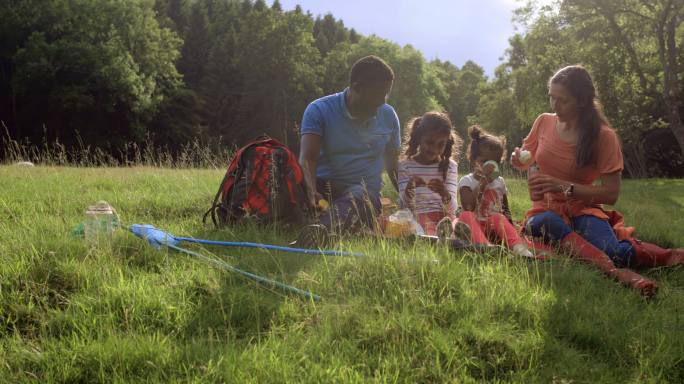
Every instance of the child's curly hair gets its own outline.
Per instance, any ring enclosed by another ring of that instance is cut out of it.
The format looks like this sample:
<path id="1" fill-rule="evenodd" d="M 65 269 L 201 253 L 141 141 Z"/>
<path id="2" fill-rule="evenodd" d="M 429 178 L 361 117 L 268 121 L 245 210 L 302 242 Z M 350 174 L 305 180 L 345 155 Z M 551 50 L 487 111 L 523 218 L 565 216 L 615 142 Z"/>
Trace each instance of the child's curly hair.
<path id="1" fill-rule="evenodd" d="M 489 133 L 484 130 L 478 125 L 473 125 L 468 128 L 468 133 L 471 140 L 469 146 L 468 145 L 467 157 L 471 164 L 474 163 L 483 148 L 485 148 L 495 153 L 497 158 L 499 158 L 501 162 L 505 161 L 506 153 L 506 140 L 505 136 L 496 136 Z"/>
<path id="2" fill-rule="evenodd" d="M 407 126 L 407 137 L 405 154 L 406 158 L 410 158 L 417 154 L 421 139 L 423 135 L 429 132 L 441 132 L 450 135 L 445 147 L 444 151 L 440 157 L 440 161 L 438 167 L 445 181 L 448 170 L 450 159 L 458 157 L 462 143 L 461 138 L 454 134 L 452 123 L 447 114 L 437 111 L 430 111 L 419 117 L 416 117 L 410 120 Z"/>

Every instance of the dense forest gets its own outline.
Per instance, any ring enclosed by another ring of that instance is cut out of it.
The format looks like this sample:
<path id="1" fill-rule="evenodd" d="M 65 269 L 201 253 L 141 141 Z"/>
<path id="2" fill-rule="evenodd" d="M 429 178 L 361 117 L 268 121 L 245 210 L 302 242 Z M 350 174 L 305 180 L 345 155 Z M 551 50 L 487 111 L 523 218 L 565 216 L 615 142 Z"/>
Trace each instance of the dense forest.
<path id="1" fill-rule="evenodd" d="M 627 169 L 631 176 L 684 176 L 683 80 L 684 76 L 684 1 L 676 0 L 563 0 L 553 7 L 538 7 L 533 0 L 511 15 L 521 32 L 512 36 L 492 79 L 472 60 L 459 67 L 447 61 L 427 61 L 415 47 L 398 45 L 380 37 L 361 35 L 331 15 L 312 15 L 299 8 L 285 11 L 277 0 L 270 4 L 260 0 L 9 0 L 0 2 L 0 114 L 2 140 L 20 140 L 36 144 L 58 141 L 66 146 L 91 146 L 115 154 L 128 142 L 143 142 L 173 150 L 194 139 L 211 147 L 243 142 L 263 132 L 283 140 L 296 150 L 299 124 L 304 107 L 313 99 L 345 88 L 350 64 L 367 53 L 381 56 L 393 66 L 397 78 L 389 101 L 396 109 L 402 122 L 429 109 L 441 109 L 449 114 L 462 138 L 469 124 L 476 123 L 507 136 L 511 147 L 521 141 L 537 114 L 549 110 L 546 83 L 555 70 L 567 64 L 583 63 L 593 73 L 606 114 L 623 139 Z"/>

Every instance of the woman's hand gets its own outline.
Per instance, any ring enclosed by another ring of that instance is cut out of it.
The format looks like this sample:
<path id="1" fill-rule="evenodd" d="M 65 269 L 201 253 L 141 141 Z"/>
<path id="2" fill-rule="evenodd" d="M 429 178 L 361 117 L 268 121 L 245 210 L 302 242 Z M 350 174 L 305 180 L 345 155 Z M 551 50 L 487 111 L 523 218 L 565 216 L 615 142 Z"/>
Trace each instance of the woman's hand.
<path id="1" fill-rule="evenodd" d="M 529 151 L 523 151 L 520 147 L 516 147 L 511 154 L 510 161 L 511 165 L 516 168 L 520 170 L 524 170 L 528 168 L 530 164 L 532 164 L 533 160 L 530 155 Z M 525 153 L 523 157 L 523 152 Z"/>
<path id="2" fill-rule="evenodd" d="M 561 193 L 565 190 L 565 185 L 568 185 L 569 183 L 545 174 L 541 173 L 537 173 L 529 178 L 528 183 L 531 189 L 535 192 L 540 194 L 549 193 Z"/>

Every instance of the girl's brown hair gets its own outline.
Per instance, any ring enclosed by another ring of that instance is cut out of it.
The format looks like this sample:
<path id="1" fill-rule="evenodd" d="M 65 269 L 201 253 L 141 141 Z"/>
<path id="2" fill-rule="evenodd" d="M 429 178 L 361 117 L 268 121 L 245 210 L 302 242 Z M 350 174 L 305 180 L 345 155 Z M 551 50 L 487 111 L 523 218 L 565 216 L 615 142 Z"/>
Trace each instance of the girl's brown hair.
<path id="1" fill-rule="evenodd" d="M 549 88 L 551 84 L 560 84 L 575 98 L 579 111 L 579 136 L 576 148 L 576 164 L 579 169 L 595 163 L 598 150 L 597 146 L 600 130 L 602 125 L 610 125 L 602 110 L 602 108 L 597 99 L 597 94 L 591 76 L 585 68 L 579 65 L 573 65 L 562 68 L 553 75 L 549 81 Z"/>
<path id="2" fill-rule="evenodd" d="M 408 137 L 406 147 L 405 155 L 408 159 L 417 154 L 421 139 L 424 134 L 431 132 L 439 132 L 450 135 L 448 140 L 438 166 L 443 178 L 446 179 L 450 159 L 459 155 L 462 139 L 453 133 L 453 126 L 448 116 L 444 113 L 436 111 L 430 111 L 419 117 L 414 118 L 410 120 L 407 126 Z"/>
<path id="3" fill-rule="evenodd" d="M 482 149 L 486 148 L 488 150 L 492 151 L 501 162 L 505 161 L 506 138 L 503 136 L 496 136 L 489 133 L 484 130 L 478 125 L 474 125 L 468 128 L 468 133 L 471 140 L 468 149 L 467 156 L 471 164 L 475 162 Z"/>

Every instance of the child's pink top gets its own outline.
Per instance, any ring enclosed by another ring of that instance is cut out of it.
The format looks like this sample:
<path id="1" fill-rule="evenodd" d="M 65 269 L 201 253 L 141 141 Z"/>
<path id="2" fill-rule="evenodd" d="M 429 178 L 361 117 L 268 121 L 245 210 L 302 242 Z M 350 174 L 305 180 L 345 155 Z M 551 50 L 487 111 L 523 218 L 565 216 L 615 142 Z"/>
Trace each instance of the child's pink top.
<path id="1" fill-rule="evenodd" d="M 490 182 L 485 186 L 476 208 L 477 217 L 479 220 L 483 220 L 497 213 L 503 213 L 504 209 L 503 210 L 504 197 L 507 193 L 507 188 L 503 177 L 500 176 Z M 475 192 L 479 186 L 480 182 L 476 178 L 474 173 L 469 174 L 464 176 L 459 180 L 458 189 L 466 187 Z"/>

